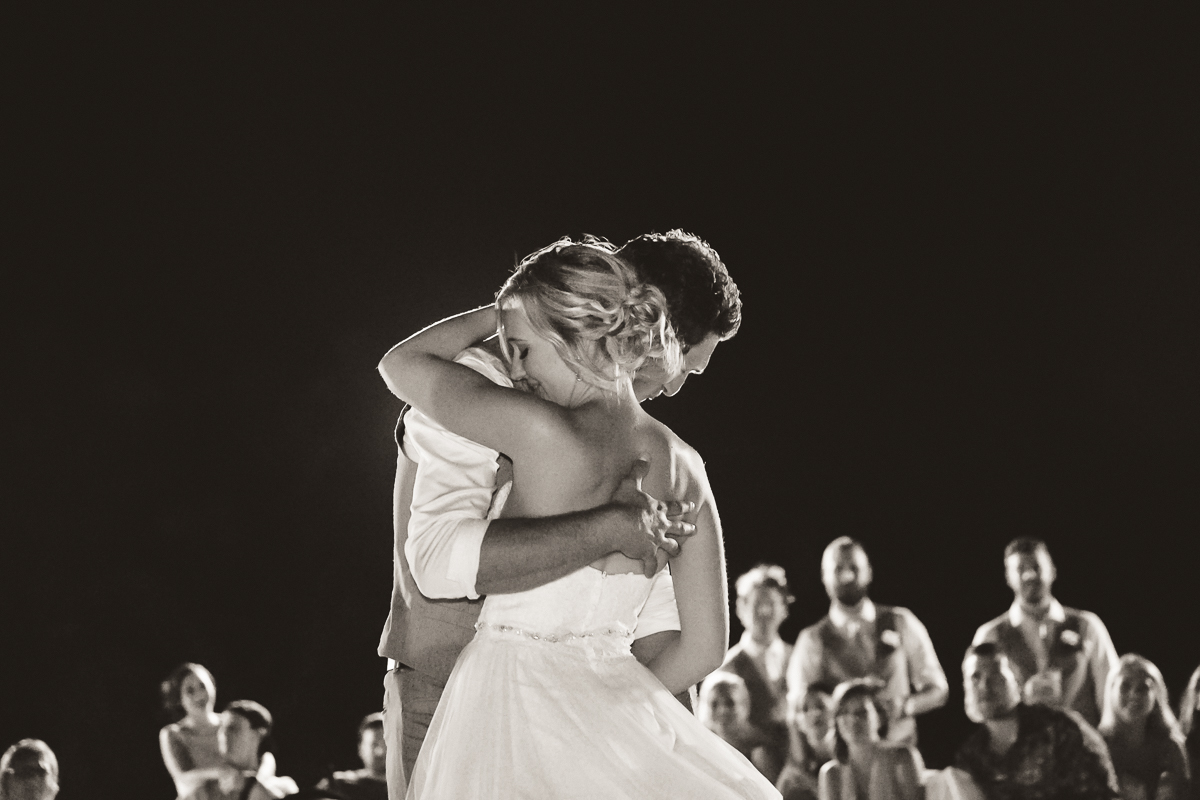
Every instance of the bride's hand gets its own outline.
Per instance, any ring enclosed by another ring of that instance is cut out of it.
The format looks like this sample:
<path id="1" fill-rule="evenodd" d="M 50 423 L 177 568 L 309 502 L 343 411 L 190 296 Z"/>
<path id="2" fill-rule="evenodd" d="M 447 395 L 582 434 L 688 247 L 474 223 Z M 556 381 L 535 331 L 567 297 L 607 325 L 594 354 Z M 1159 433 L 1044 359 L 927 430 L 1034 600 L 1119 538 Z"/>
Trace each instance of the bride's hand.
<path id="1" fill-rule="evenodd" d="M 641 484 L 648 470 L 648 462 L 639 459 L 618 486 L 611 500 L 613 504 L 623 507 L 630 512 L 630 522 L 623 534 L 618 548 L 625 556 L 642 562 L 644 574 L 651 578 L 665 562 L 663 556 L 676 556 L 680 549 L 679 539 L 695 534 L 695 526 L 684 521 L 682 517 L 693 510 L 692 503 L 672 500 L 667 502 L 659 501 L 641 489 Z"/>

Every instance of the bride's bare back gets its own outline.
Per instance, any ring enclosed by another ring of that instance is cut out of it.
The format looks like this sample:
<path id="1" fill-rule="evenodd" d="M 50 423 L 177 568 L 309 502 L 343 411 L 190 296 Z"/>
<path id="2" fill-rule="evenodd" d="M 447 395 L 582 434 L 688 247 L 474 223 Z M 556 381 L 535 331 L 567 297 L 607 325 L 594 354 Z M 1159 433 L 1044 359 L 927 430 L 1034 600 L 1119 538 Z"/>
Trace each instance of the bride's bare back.
<path id="1" fill-rule="evenodd" d="M 678 468 L 680 451 L 688 449 L 664 426 L 644 412 L 630 397 L 619 401 L 611 398 L 598 400 L 576 409 L 563 409 L 561 426 L 531 425 L 522 456 L 514 461 L 514 484 L 503 517 L 539 517 L 592 508 L 607 502 L 638 459 L 646 460 L 650 466 L 642 487 L 656 498 L 690 499 L 688 470 Z M 591 566 L 611 574 L 642 571 L 642 563 L 615 552 L 595 562 Z"/>

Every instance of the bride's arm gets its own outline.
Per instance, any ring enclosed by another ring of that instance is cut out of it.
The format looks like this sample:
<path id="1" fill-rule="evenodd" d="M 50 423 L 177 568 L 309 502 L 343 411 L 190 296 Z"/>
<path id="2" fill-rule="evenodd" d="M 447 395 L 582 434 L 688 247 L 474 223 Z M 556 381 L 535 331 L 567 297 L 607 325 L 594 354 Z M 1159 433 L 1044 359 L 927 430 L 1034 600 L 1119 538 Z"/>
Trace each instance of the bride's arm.
<path id="1" fill-rule="evenodd" d="M 669 644 L 648 666 L 670 692 L 677 694 L 698 682 L 721 665 L 727 647 L 729 625 L 726 574 L 721 525 L 700 457 L 692 451 L 681 456 L 682 466 L 687 469 L 700 497 L 695 523 L 697 531 L 670 564 L 681 627 L 679 639 Z"/>
<path id="2" fill-rule="evenodd" d="M 485 306 L 441 321 L 415 334 L 392 348 L 381 360 L 378 369 L 389 388 L 396 396 L 422 411 L 454 433 L 515 457 L 531 433 L 536 436 L 554 435 L 553 428 L 560 420 L 558 408 L 529 394 L 497 385 L 473 370 L 452 360 L 463 349 L 494 334 L 496 329 L 496 312 L 494 306 Z"/>

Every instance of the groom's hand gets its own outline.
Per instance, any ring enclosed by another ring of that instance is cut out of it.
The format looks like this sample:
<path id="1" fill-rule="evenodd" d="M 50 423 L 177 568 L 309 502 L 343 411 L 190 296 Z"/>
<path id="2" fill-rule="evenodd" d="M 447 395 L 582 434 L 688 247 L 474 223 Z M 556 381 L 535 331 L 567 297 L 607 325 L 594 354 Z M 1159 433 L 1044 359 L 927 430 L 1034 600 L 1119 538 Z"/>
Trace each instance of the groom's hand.
<path id="1" fill-rule="evenodd" d="M 615 490 L 611 502 L 630 511 L 630 523 L 624 532 L 618 548 L 623 555 L 642 562 L 645 576 L 651 577 L 662 567 L 662 556 L 675 556 L 681 551 L 679 539 L 695 534 L 695 526 L 683 520 L 683 516 L 694 510 L 692 503 L 673 500 L 664 502 L 656 499 L 641 489 L 641 485 L 649 467 L 648 462 L 639 459 Z"/>

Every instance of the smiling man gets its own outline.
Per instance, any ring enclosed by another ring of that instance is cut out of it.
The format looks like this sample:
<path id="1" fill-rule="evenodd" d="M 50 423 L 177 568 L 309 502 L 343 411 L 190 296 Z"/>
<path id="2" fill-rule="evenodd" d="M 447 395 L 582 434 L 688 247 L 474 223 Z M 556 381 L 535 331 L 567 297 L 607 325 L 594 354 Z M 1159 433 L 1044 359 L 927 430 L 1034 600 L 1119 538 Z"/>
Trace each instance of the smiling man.
<path id="1" fill-rule="evenodd" d="M 1006 654 L 1021 688 L 1024 702 L 1077 711 L 1092 727 L 1099 723 L 1108 673 L 1117 665 L 1117 654 L 1107 630 L 1098 616 L 1090 612 L 1065 607 L 1050 593 L 1056 577 L 1055 566 L 1045 543 L 1038 539 L 1023 537 L 1012 541 L 1005 550 L 1005 574 L 1008 585 L 1014 594 L 1014 600 L 1007 612 L 983 625 L 977 631 L 972 643 L 996 642 Z"/>

